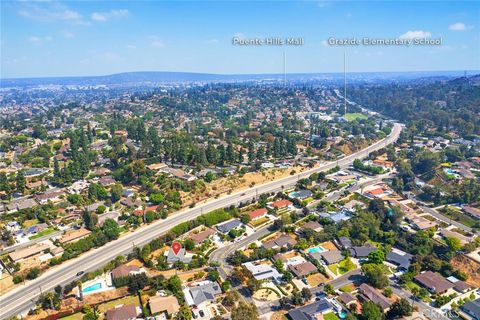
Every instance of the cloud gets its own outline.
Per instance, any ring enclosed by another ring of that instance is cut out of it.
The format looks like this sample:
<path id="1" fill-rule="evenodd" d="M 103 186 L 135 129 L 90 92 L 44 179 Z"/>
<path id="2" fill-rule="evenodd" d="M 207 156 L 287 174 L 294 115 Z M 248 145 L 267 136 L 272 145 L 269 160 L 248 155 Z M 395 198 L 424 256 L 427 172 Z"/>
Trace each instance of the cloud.
<path id="1" fill-rule="evenodd" d="M 318 7 L 323 8 L 327 7 L 331 5 L 331 2 L 322 0 L 318 2 Z"/>
<path id="2" fill-rule="evenodd" d="M 91 18 L 93 21 L 100 22 L 105 22 L 113 18 L 123 18 L 128 16 L 129 15 L 129 11 L 125 9 L 115 9 L 107 12 L 94 12 L 91 14 Z"/>
<path id="3" fill-rule="evenodd" d="M 321 42 L 322 46 L 328 47 L 329 45 L 327 40 L 322 40 Z"/>
<path id="4" fill-rule="evenodd" d="M 32 36 L 27 39 L 30 43 L 31 43 L 35 45 L 41 45 L 45 43 L 53 40 L 54 39 L 50 36 L 38 37 L 40 36 Z"/>
<path id="5" fill-rule="evenodd" d="M 160 48 L 165 46 L 165 44 L 163 42 L 160 38 L 160 37 L 153 35 L 148 36 L 148 38 L 150 40 L 150 44 L 153 48 L 154 47 Z"/>
<path id="6" fill-rule="evenodd" d="M 464 31 L 468 29 L 472 29 L 473 28 L 472 26 L 468 26 L 465 24 L 461 22 L 459 22 L 449 25 L 448 29 L 452 31 Z"/>
<path id="7" fill-rule="evenodd" d="M 28 19 L 44 22 L 51 22 L 62 21 L 78 25 L 88 25 L 88 22 L 84 21 L 83 17 L 80 13 L 69 8 L 63 4 L 55 2 L 49 2 L 41 3 L 22 2 L 22 6 L 18 13 L 21 16 Z"/>
<path id="8" fill-rule="evenodd" d="M 210 39 L 205 42 L 208 44 L 218 44 L 219 42 L 219 40 L 214 38 L 212 39 Z"/>
<path id="9" fill-rule="evenodd" d="M 60 33 L 62 34 L 64 38 L 69 39 L 73 38 L 75 36 L 74 33 L 73 33 L 69 31 L 65 30 Z"/>
<path id="10" fill-rule="evenodd" d="M 130 49 L 134 49 L 138 48 L 134 45 L 129 44 L 128 46 L 127 44 L 127 48 Z"/>
<path id="11" fill-rule="evenodd" d="M 425 38 L 429 38 L 431 37 L 431 33 L 427 31 L 417 30 L 415 31 L 408 31 L 400 36 L 399 38 L 402 39 L 410 40 L 413 39 Z"/>

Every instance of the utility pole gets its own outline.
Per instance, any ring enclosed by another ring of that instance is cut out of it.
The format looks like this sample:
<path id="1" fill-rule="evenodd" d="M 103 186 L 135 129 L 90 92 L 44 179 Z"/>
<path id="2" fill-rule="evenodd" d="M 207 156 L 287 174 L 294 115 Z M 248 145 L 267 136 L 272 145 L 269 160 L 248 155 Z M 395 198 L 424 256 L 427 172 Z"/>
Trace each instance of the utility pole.
<path id="1" fill-rule="evenodd" d="M 346 51 L 344 51 L 344 116 L 346 121 L 347 107 L 347 88 L 346 71 Z"/>

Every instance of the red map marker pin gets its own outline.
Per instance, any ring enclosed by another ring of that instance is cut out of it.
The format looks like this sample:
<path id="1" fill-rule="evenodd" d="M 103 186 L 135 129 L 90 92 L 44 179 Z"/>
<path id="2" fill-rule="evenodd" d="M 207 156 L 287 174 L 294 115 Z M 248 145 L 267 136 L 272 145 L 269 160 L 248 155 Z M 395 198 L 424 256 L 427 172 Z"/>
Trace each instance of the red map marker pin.
<path id="1" fill-rule="evenodd" d="M 175 255 L 179 255 L 178 254 L 180 251 L 182 247 L 182 245 L 178 242 L 174 242 L 172 245 L 172 249 Z"/>

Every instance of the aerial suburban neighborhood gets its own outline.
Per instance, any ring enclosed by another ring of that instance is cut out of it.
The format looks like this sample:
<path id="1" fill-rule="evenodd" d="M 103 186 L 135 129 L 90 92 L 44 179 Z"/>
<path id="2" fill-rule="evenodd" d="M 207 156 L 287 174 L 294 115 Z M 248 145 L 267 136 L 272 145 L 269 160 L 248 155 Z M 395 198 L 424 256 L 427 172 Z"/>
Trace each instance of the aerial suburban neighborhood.
<path id="1" fill-rule="evenodd" d="M 0 82 L 0 320 L 423 320 L 480 320 L 480 49 L 479 1 L 186 1 L 46 1 L 1 1 Z"/>

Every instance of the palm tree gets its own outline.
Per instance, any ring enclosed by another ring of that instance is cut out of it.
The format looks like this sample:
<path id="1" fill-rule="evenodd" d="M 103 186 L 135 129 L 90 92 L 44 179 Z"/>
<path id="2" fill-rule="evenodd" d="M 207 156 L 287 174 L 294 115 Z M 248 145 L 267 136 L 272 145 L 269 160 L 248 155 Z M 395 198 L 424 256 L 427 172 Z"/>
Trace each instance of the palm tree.
<path id="1" fill-rule="evenodd" d="M 83 295 L 82 286 L 82 282 L 80 280 L 76 280 L 78 281 L 75 281 L 76 286 L 78 286 L 79 294 L 79 299 L 83 301 Z"/>

